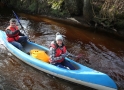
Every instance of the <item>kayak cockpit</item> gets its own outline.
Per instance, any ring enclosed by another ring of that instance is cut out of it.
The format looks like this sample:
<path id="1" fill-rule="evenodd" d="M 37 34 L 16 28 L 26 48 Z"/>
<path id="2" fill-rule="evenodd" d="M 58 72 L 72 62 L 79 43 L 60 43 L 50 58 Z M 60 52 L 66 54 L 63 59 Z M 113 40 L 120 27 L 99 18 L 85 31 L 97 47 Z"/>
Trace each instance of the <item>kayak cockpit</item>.
<path id="1" fill-rule="evenodd" d="M 41 46 L 38 46 L 38 45 L 34 44 L 32 42 L 27 42 L 23 48 L 24 48 L 24 52 L 30 55 L 30 53 L 29 52 L 31 52 L 31 50 L 33 50 L 33 49 L 38 49 L 39 50 L 45 51 L 45 52 L 48 55 L 49 54 L 49 49 L 46 48 L 46 49 L 44 47 L 43 48 Z M 68 60 L 69 62 L 72 63 L 72 65 L 76 68 L 76 70 L 80 69 L 80 67 L 75 62 L 70 62 L 71 59 L 68 59 L 66 58 L 66 60 Z M 47 63 L 50 63 L 46 61 Z M 69 68 L 67 67 L 67 69 Z M 32 43 L 32 44 L 31 43 Z"/>

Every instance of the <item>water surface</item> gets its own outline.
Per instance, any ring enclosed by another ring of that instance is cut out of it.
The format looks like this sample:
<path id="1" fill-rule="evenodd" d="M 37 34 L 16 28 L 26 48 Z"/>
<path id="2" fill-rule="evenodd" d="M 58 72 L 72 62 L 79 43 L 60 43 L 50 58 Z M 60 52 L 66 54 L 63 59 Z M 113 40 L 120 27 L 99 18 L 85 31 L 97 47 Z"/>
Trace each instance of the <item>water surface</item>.
<path id="1" fill-rule="evenodd" d="M 44 20 L 44 18 L 37 16 L 21 15 L 20 18 L 21 23 L 25 29 L 25 32 L 22 30 L 29 38 L 39 44 L 44 46 L 49 47 L 51 41 L 55 40 L 55 36 L 56 32 L 60 32 L 61 34 L 65 35 L 65 39 L 64 41 L 68 51 L 73 54 L 76 55 L 83 55 L 83 57 L 79 59 L 77 59 L 71 58 L 73 59 L 77 62 L 78 62 L 89 67 L 105 73 L 109 75 L 116 83 L 119 89 L 119 90 L 123 90 L 124 88 L 124 59 L 124 41 L 110 37 L 110 36 L 99 33 L 97 31 L 93 33 L 93 31 L 88 31 L 82 28 L 73 27 L 63 23 L 53 21 L 48 19 Z M 94 90 L 89 88 L 79 85 L 54 77 L 36 69 L 24 63 L 11 54 L 2 44 L 2 42 L 0 42 L 1 43 L 0 48 L 0 89 L 4 88 L 4 90 L 52 90 Z M 8 20 L 10 20 L 7 18 L 2 18 L 4 19 L 0 19 L 0 29 L 4 30 L 9 24 Z M 89 62 L 88 64 L 85 60 L 86 60 L 90 61 Z"/>

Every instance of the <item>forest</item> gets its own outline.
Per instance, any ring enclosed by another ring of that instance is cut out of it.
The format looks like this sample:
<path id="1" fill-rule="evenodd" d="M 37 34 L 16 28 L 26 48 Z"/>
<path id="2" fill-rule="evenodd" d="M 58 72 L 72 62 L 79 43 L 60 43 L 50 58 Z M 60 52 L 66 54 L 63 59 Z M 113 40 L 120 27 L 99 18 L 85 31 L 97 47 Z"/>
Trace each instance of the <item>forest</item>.
<path id="1" fill-rule="evenodd" d="M 26 13 L 34 14 L 45 15 L 60 18 L 67 18 L 72 17 L 76 18 L 79 22 L 89 24 L 87 25 L 92 26 L 96 28 L 103 28 L 107 30 L 105 31 L 116 33 L 122 36 L 124 35 L 124 1 L 122 0 L 17 0 L 1 0 L 1 2 L 2 2 L 8 6 L 9 8 L 13 8 L 19 11 L 22 11 Z"/>

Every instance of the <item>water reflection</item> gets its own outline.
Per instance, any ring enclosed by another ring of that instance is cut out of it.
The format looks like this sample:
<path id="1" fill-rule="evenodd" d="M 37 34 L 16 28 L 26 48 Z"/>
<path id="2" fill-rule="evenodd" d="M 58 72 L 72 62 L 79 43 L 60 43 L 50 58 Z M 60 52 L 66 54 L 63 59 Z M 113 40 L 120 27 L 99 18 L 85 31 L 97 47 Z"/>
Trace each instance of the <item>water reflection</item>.
<path id="1" fill-rule="evenodd" d="M 123 90 L 124 88 L 124 69 L 123 71 L 124 65 L 124 52 L 123 54 L 124 48 L 124 42 L 120 41 L 100 35 L 94 34 L 90 32 L 80 29 L 65 25 L 61 24 L 61 25 L 44 22 L 40 21 L 40 22 L 34 20 L 30 20 L 26 18 L 22 18 L 21 22 L 24 28 L 25 32 L 22 29 L 22 32 L 27 33 L 25 34 L 29 36 L 29 38 L 37 43 L 47 47 L 49 47 L 50 43 L 55 39 L 55 32 L 59 32 L 66 36 L 64 41 L 66 46 L 67 46 L 68 51 L 75 55 L 81 54 L 84 56 L 81 58 L 77 59 L 71 58 L 78 62 L 87 66 L 108 74 L 117 84 L 119 88 L 119 90 Z M 22 62 L 7 51 L 5 47 L 2 44 L 0 47 L 0 73 L 2 73 L 0 79 L 0 89 L 3 85 L 4 90 L 8 90 L 8 88 L 13 88 L 10 90 L 18 90 L 16 89 L 23 90 L 83 90 L 93 90 L 86 87 L 74 84 L 69 82 L 52 76 L 42 72 Z M 1 30 L 3 27 L 7 26 L 8 21 L 4 20 L 6 21 L 3 21 L 4 25 L 0 26 Z M 89 60 L 90 64 L 84 61 L 86 60 L 83 59 Z"/>

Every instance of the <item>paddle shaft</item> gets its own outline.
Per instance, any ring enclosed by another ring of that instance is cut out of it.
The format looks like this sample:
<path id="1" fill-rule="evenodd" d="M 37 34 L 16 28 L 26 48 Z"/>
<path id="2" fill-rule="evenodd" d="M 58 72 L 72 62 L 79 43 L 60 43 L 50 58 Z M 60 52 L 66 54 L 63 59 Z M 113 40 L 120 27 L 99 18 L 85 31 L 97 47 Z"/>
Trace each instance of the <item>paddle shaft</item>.
<path id="1" fill-rule="evenodd" d="M 20 22 L 19 18 L 18 17 L 14 11 L 12 10 L 13 13 L 17 20 L 24 32 L 27 37 L 28 35 L 27 36 L 26 32 L 24 28 Z M 29 41 L 31 41 L 29 37 L 28 36 Z"/>
<path id="2" fill-rule="evenodd" d="M 26 35 L 26 30 L 25 32 L 24 28 L 20 22 L 19 18 L 18 17 L 14 11 L 12 10 L 13 13 L 17 20 L 24 32 Z"/>

